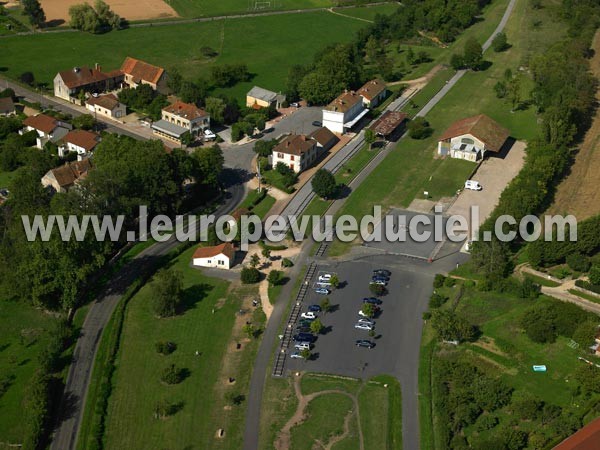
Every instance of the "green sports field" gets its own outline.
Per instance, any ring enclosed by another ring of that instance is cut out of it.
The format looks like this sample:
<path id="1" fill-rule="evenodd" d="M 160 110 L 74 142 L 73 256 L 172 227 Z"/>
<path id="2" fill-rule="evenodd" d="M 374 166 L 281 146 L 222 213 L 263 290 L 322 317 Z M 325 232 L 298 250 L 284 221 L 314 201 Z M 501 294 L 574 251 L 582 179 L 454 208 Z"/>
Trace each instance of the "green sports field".
<path id="1" fill-rule="evenodd" d="M 266 12 L 274 10 L 290 10 L 301 9 L 322 8 L 334 6 L 332 0 L 227 0 L 223 1 L 189 0 L 167 0 L 166 3 L 173 7 L 180 16 L 185 17 L 192 17 L 215 16 L 235 14 L 241 14 L 257 12 Z"/>

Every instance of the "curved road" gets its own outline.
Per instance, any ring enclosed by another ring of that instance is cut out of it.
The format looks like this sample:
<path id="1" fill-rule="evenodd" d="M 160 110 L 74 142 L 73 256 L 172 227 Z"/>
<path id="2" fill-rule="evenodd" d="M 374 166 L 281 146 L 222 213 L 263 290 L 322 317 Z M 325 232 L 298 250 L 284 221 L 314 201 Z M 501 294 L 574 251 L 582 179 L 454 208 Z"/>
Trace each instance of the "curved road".
<path id="1" fill-rule="evenodd" d="M 253 370 L 248 396 L 248 405 L 246 415 L 243 450 L 258 450 L 260 425 L 260 417 L 263 391 L 270 360 L 273 353 L 274 343 L 287 304 L 291 301 L 292 283 L 287 283 L 282 291 L 263 335 Z M 403 444 L 405 449 L 419 449 L 419 442 L 418 415 L 415 407 L 418 403 L 416 389 L 405 390 L 403 385 Z M 310 189 L 300 189 L 281 214 L 301 214 L 312 198 Z M 424 117 L 450 90 L 467 72 L 463 70 L 457 72 L 439 92 L 416 114 Z M 390 146 L 381 152 L 360 172 L 349 186 L 354 189 L 381 163 L 394 146 Z M 482 47 L 485 52 L 490 46 L 494 36 L 503 30 L 513 10 L 516 0 L 510 0 L 502 18 L 496 28 Z M 311 245 L 304 245 L 293 271 L 290 274 L 290 279 L 296 277 L 309 256 Z M 341 207 L 346 198 L 335 201 L 327 213 L 332 214 Z M 414 367 L 412 373 L 412 380 L 411 387 L 418 386 L 418 367 Z M 351 147 L 353 142 L 363 140 L 361 135 L 355 141 L 351 141 L 346 147 Z M 411 417 L 406 413 L 409 405 L 412 412 Z M 351 151 L 347 151 L 344 156 L 348 157 Z M 332 168 L 337 168 L 335 164 L 331 162 Z M 391 104 L 388 109 L 395 108 Z M 304 186 L 310 185 L 308 181 Z"/>

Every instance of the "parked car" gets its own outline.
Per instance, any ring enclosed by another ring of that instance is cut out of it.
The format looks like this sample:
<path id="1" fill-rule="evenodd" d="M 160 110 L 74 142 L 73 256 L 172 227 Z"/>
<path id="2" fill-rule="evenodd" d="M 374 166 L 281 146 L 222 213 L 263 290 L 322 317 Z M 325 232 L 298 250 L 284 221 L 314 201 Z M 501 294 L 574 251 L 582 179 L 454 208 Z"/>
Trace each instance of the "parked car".
<path id="1" fill-rule="evenodd" d="M 371 349 L 374 347 L 375 347 L 375 343 L 372 342 L 368 340 L 357 340 L 356 342 L 356 346 L 359 347 L 363 347 Z"/>
<path id="2" fill-rule="evenodd" d="M 354 327 L 356 329 L 368 331 L 370 331 L 374 329 L 374 326 L 369 324 L 361 323 L 356 323 Z"/>
<path id="3" fill-rule="evenodd" d="M 375 322 L 369 318 L 363 317 L 356 322 L 358 323 L 362 323 L 369 324 L 374 326 L 375 324 Z"/>
<path id="4" fill-rule="evenodd" d="M 378 280 L 373 280 L 372 279 L 371 284 L 377 284 L 383 286 L 387 286 L 387 281 L 386 281 L 382 279 L 376 279 Z"/>
<path id="5" fill-rule="evenodd" d="M 310 326 L 314 319 L 302 319 L 299 321 L 299 325 L 302 326 Z"/>
<path id="6" fill-rule="evenodd" d="M 299 333 L 295 335 L 292 338 L 294 342 L 307 342 L 311 343 L 315 341 L 316 339 L 317 338 L 313 335 L 309 333 Z"/>
<path id="7" fill-rule="evenodd" d="M 306 350 L 306 349 L 310 350 L 311 348 L 311 343 L 309 342 L 298 342 L 294 344 L 294 348 L 298 350 Z"/>
<path id="8" fill-rule="evenodd" d="M 361 308 L 358 313 L 359 316 L 368 318 L 367 314 L 366 316 L 362 309 Z M 375 307 L 374 312 L 376 313 L 380 311 L 380 309 L 379 307 Z"/>
<path id="9" fill-rule="evenodd" d="M 472 180 L 467 180 L 465 183 L 465 189 L 473 190 L 478 191 L 482 190 L 482 186 L 481 185 L 478 181 Z"/>
<path id="10" fill-rule="evenodd" d="M 306 311 L 308 312 L 304 312 L 301 314 L 301 318 L 306 319 L 316 319 L 317 316 L 318 315 L 311 311 Z"/>
<path id="11" fill-rule="evenodd" d="M 373 282 L 381 281 L 386 282 L 390 281 L 388 277 L 378 276 L 373 276 L 372 279 Z"/>
<path id="12" fill-rule="evenodd" d="M 330 293 L 330 291 L 328 289 L 324 288 L 316 288 L 315 291 L 315 293 L 323 295 L 329 295 Z"/>
<path id="13" fill-rule="evenodd" d="M 374 305 L 378 305 L 382 304 L 382 302 L 379 298 L 373 297 L 369 297 L 367 298 L 363 298 L 363 303 L 369 303 Z"/>
<path id="14" fill-rule="evenodd" d="M 322 127 L 323 125 L 321 121 L 313 121 L 312 124 L 313 126 L 318 127 Z"/>
<path id="15" fill-rule="evenodd" d="M 309 333 L 311 332 L 310 326 L 301 326 L 301 325 L 296 327 L 296 332 L 300 332 Z"/>
<path id="16" fill-rule="evenodd" d="M 377 270 L 373 270 L 373 274 L 376 275 L 384 276 L 389 277 L 391 276 L 391 272 L 389 270 L 385 269 L 375 269 Z"/>
<path id="17" fill-rule="evenodd" d="M 318 277 L 318 281 L 324 283 L 326 283 L 330 281 L 332 277 L 332 275 L 330 274 L 323 274 Z"/>
<path id="18" fill-rule="evenodd" d="M 291 105 L 289 106 L 299 108 L 300 106 L 301 105 L 297 102 L 293 102 L 289 104 Z"/>
<path id="19" fill-rule="evenodd" d="M 310 304 L 308 308 L 308 311 L 315 312 L 321 312 L 321 307 L 319 305 L 315 304 Z"/>
<path id="20" fill-rule="evenodd" d="M 302 352 L 295 352 L 290 355 L 290 358 L 295 359 L 304 359 L 304 356 L 300 353 Z"/>

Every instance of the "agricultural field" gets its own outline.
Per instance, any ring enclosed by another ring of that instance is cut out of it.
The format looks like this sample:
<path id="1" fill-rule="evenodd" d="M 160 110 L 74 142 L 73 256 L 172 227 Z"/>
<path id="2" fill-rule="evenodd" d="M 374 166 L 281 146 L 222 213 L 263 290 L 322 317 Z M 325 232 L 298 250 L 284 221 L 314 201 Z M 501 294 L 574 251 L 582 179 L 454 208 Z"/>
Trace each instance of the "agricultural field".
<path id="1" fill-rule="evenodd" d="M 462 287 L 442 288 L 437 291 L 452 300 L 460 288 L 465 290 L 456 307 L 456 313 L 478 328 L 480 333 L 474 342 L 464 343 L 456 347 L 441 344 L 434 334 L 430 323 L 425 326 L 421 351 L 421 362 L 419 376 L 421 439 L 421 448 L 442 448 L 447 419 L 438 418 L 435 406 L 444 403 L 444 391 L 438 388 L 448 379 L 440 379 L 442 367 L 452 361 L 468 364 L 476 367 L 485 375 L 501 381 L 511 392 L 509 403 L 497 409 L 485 412 L 474 424 L 460 426 L 462 430 L 455 442 L 465 439 L 471 443 L 492 439 L 508 427 L 521 430 L 529 435 L 530 448 L 551 448 L 562 430 L 557 419 L 549 416 L 549 406 L 539 416 L 518 420 L 527 410 L 521 410 L 524 400 L 534 398 L 548 405 L 562 409 L 562 417 L 578 417 L 587 423 L 597 412 L 599 395 L 582 391 L 575 379 L 576 370 L 586 365 L 578 357 L 591 358 L 585 348 L 578 346 L 569 337 L 559 336 L 554 342 L 538 343 L 531 340 L 522 328 L 521 319 L 526 311 L 533 305 L 546 305 L 560 302 L 543 296 L 536 300 L 522 299 L 508 293 L 480 292 L 472 284 Z M 532 365 L 547 365 L 546 373 L 533 372 Z M 454 303 L 448 300 L 443 309 L 453 309 Z"/>
<path id="2" fill-rule="evenodd" d="M 393 377 L 381 376 L 362 382 L 356 379 L 316 373 L 303 373 L 300 377 L 289 379 L 271 379 L 267 380 L 262 409 L 261 438 L 260 449 L 311 448 L 317 441 L 334 449 L 358 449 L 361 434 L 365 449 L 402 449 L 401 397 L 399 384 Z M 296 388 L 301 395 L 300 399 L 293 393 Z M 361 421 L 357 420 L 357 411 Z"/>
<path id="3" fill-rule="evenodd" d="M 106 2 L 114 12 L 123 18 L 129 21 L 174 18 L 178 16 L 177 12 L 166 2 L 162 0 L 136 0 L 132 1 L 116 0 L 106 0 Z M 47 22 L 54 26 L 68 24 L 69 20 L 69 8 L 74 5 L 81 4 L 80 0 L 40 0 L 45 13 Z"/>
<path id="4" fill-rule="evenodd" d="M 569 174 L 558 186 L 554 203 L 549 209 L 548 214 L 573 214 L 580 221 L 600 213 L 600 191 L 597 186 L 598 174 L 600 170 L 600 112 L 596 109 L 596 114 L 586 135 L 579 147 Z M 596 32 L 592 47 L 594 52 L 590 62 L 592 72 L 596 78 L 600 77 L 600 32 Z"/>
<path id="5" fill-rule="evenodd" d="M 451 124 L 458 119 L 482 113 L 486 114 L 510 130 L 512 138 L 526 141 L 535 137 L 539 129 L 534 108 L 529 105 L 529 91 L 532 83 L 526 70 L 520 70 L 521 64 L 526 64 L 532 54 L 540 52 L 563 36 L 563 31 L 552 24 L 553 8 L 551 4 L 540 10 L 532 10 L 527 2 L 517 2 L 505 29 L 511 47 L 504 52 L 496 53 L 490 50 L 483 56 L 490 64 L 486 71 L 468 72 L 428 114 L 426 118 L 433 130 L 430 137 L 422 140 L 415 140 L 407 137 L 399 142 L 397 146 L 363 183 L 352 193 L 339 213 L 358 216 L 369 210 L 369 205 L 378 204 L 384 209 L 392 207 L 406 207 L 424 191 L 428 191 L 433 200 L 452 195 L 462 184 L 470 172 L 469 167 L 458 164 L 465 161 L 436 158 L 437 137 Z M 520 73 L 522 80 L 521 92 L 522 98 L 521 107 L 513 112 L 508 101 L 496 98 L 493 88 L 496 83 L 503 78 L 506 69 L 511 69 L 513 73 Z M 451 75 L 451 69 L 438 72 L 424 91 L 416 95 L 413 101 L 419 108 L 412 108 L 410 112 L 414 114 L 434 95 L 436 86 L 442 87 Z M 330 248 L 330 255 L 339 255 L 348 251 L 350 244 L 335 241 Z M 542 22 L 535 28 L 530 26 L 534 20 Z M 467 30 L 462 39 L 471 31 Z"/>
<path id="6" fill-rule="evenodd" d="M 152 310 L 152 285 L 145 285 L 130 301 L 127 307 L 114 379 L 114 387 L 109 402 L 105 438 L 106 447 L 116 449 L 177 448 L 198 445 L 202 448 L 238 449 L 241 445 L 245 399 L 250 373 L 250 369 L 259 341 L 248 337 L 242 332 L 242 325 L 249 320 L 260 328 L 264 322 L 264 313 L 247 307 L 256 294 L 254 287 L 242 287 L 204 276 L 202 272 L 189 266 L 193 248 L 186 251 L 172 263 L 172 267 L 182 271 L 184 278 L 184 311 L 174 318 L 157 319 Z M 172 363 L 185 371 L 184 379 L 178 384 L 168 385 L 161 382 L 161 372 Z M 174 412 L 168 418 L 156 419 L 155 407 L 162 400 L 175 405 Z M 156 351 L 155 344 L 160 341 L 170 341 L 176 343 L 176 350 L 166 357 Z M 220 427 L 226 431 L 224 437 L 217 439 L 215 435 Z M 240 315 L 238 311 L 247 309 L 247 313 Z M 242 344 L 238 350 L 236 343 Z"/>
<path id="7" fill-rule="evenodd" d="M 186 77 L 193 79 L 209 75 L 211 67 L 223 64 L 246 63 L 253 77 L 251 81 L 238 84 L 225 92 L 241 100 L 254 84 L 276 91 L 284 89 L 288 70 L 294 64 L 303 64 L 311 61 L 316 51 L 330 43 L 350 41 L 356 31 L 365 26 L 364 22 L 326 12 L 315 12 L 303 14 L 291 14 L 150 27 L 132 28 L 99 35 L 84 33 L 50 33 L 4 38 L 0 43 L 0 51 L 6 76 L 16 78 L 25 71 L 32 71 L 37 82 L 42 82 L 51 87 L 56 72 L 78 66 L 100 64 L 105 70 L 118 69 L 126 56 L 132 56 L 169 69 L 177 68 Z M 201 47 L 209 46 L 218 52 L 218 56 L 208 59 L 201 55 Z M 41 50 L 46 57 L 41 62 L 38 57 Z"/>

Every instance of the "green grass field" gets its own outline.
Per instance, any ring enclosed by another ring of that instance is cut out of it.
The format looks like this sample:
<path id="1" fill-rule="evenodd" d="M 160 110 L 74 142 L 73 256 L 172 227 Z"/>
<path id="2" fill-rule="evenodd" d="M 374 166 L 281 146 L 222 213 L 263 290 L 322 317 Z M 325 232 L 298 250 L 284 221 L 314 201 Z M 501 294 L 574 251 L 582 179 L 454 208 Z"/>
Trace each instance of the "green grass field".
<path id="1" fill-rule="evenodd" d="M 252 212 L 259 216 L 262 220 L 275 203 L 275 198 L 267 194 L 258 204 L 252 206 L 253 202 L 257 199 L 259 194 L 256 190 L 249 192 L 244 201 L 240 204 L 240 208 L 248 208 L 252 207 Z"/>
<path id="2" fill-rule="evenodd" d="M 83 33 L 51 33 L 4 38 L 0 44 L 0 50 L 3 56 L 2 65 L 7 68 L 5 75 L 16 79 L 24 71 L 32 71 L 37 81 L 50 84 L 57 72 L 77 66 L 99 64 L 106 70 L 119 68 L 126 56 L 132 56 L 169 69 L 178 68 L 183 75 L 192 79 L 209 74 L 210 67 L 216 64 L 246 63 L 254 77 L 251 81 L 239 84 L 226 91 L 241 102 L 249 89 L 255 84 L 275 91 L 284 89 L 288 70 L 293 64 L 303 64 L 311 61 L 316 51 L 330 43 L 347 42 L 353 38 L 355 32 L 367 23 L 325 12 L 302 14 L 291 14 L 165 26 L 134 28 L 98 35 Z M 205 59 L 199 50 L 204 46 L 210 46 L 220 53 L 215 59 Z M 41 51 L 44 55 L 43 63 L 38 59 Z"/>
<path id="3" fill-rule="evenodd" d="M 10 183 L 14 177 L 15 172 L 9 172 L 4 171 L 0 172 L 0 187 L 5 188 L 3 187 L 8 187 Z"/>
<path id="4" fill-rule="evenodd" d="M 354 411 L 348 422 L 348 431 L 344 436 L 344 420 L 353 407 L 353 398 L 358 402 L 361 429 L 363 436 L 365 449 L 381 449 L 400 450 L 402 446 L 401 395 L 399 382 L 391 376 L 379 376 L 363 382 L 357 379 L 319 373 L 304 373 L 300 382 L 300 389 L 304 396 L 317 394 L 324 391 L 339 391 L 314 396 L 305 410 L 305 420 L 291 429 L 291 449 L 311 449 L 319 441 L 324 446 L 335 436 L 341 439 L 331 447 L 338 450 L 357 450 L 359 446 L 358 422 Z M 261 414 L 267 419 L 261 420 L 260 449 L 271 449 L 280 430 L 296 410 L 297 400 L 294 395 L 293 378 L 282 380 L 267 379 Z"/>
<path id="5" fill-rule="evenodd" d="M 152 287 L 146 284 L 132 299 L 127 308 L 114 381 L 114 387 L 109 403 L 105 439 L 106 447 L 115 449 L 180 448 L 197 445 L 201 448 L 236 449 L 240 447 L 243 428 L 244 403 L 225 411 L 225 393 L 245 394 L 258 341 L 243 342 L 242 351 L 231 353 L 227 346 L 235 339 L 244 340 L 243 336 L 232 334 L 236 313 L 240 308 L 242 298 L 254 293 L 255 288 L 238 288 L 231 291 L 227 282 L 205 277 L 200 271 L 188 266 L 193 248 L 185 251 L 172 265 L 184 273 L 184 294 L 185 312 L 173 318 L 157 319 L 152 312 Z M 168 386 L 160 382 L 160 373 L 171 362 L 188 370 L 189 374 L 180 384 Z M 159 400 L 180 403 L 181 409 L 168 419 L 158 420 L 153 417 L 154 407 Z M 176 342 L 177 350 L 169 356 L 158 355 L 153 346 L 160 340 Z M 218 428 L 226 428 L 226 438 L 215 440 L 214 436 Z M 222 371 L 225 366 L 228 370 L 226 375 L 236 378 L 236 383 L 230 387 Z M 252 319 L 260 325 L 265 316 L 260 314 Z"/>
<path id="6" fill-rule="evenodd" d="M 399 5 L 396 3 L 389 3 L 389 4 L 369 6 L 362 7 L 348 8 L 333 8 L 334 12 L 347 16 L 372 21 L 377 14 L 389 15 L 398 9 Z"/>
<path id="7" fill-rule="evenodd" d="M 0 397 L 0 448 L 6 443 L 22 443 L 25 425 L 22 419 L 21 409 L 26 387 L 34 372 L 39 366 L 37 358 L 41 350 L 47 342 L 47 334 L 56 321 L 54 317 L 24 303 L 2 300 L 0 304 L 0 326 L 2 338 L 0 345 L 0 380 L 8 382 L 8 386 L 6 390 Z"/>
<path id="8" fill-rule="evenodd" d="M 282 0 L 236 0 L 214 1 L 186 0 L 168 0 L 167 3 L 174 8 L 179 15 L 183 17 L 194 17 L 216 16 L 236 14 L 246 14 L 260 12 L 266 12 L 274 10 L 289 10 L 319 8 L 325 8 L 333 6 L 332 0 L 296 0 L 293 2 Z"/>

